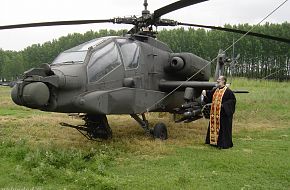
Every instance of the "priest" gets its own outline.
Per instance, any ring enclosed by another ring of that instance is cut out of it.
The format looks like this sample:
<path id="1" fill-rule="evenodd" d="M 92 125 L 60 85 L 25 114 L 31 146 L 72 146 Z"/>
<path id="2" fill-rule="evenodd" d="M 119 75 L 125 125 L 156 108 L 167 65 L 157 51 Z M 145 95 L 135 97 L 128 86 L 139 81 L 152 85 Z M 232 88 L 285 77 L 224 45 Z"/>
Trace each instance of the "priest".
<path id="1" fill-rule="evenodd" d="M 209 144 L 221 149 L 224 149 L 233 147 L 232 136 L 232 127 L 233 115 L 235 111 L 236 99 L 234 94 L 226 85 L 227 80 L 225 76 L 219 76 L 217 80 L 217 87 L 212 90 L 207 91 L 203 90 L 202 93 L 205 103 L 211 103 L 210 115 L 210 119 L 206 137 L 206 144 Z"/>

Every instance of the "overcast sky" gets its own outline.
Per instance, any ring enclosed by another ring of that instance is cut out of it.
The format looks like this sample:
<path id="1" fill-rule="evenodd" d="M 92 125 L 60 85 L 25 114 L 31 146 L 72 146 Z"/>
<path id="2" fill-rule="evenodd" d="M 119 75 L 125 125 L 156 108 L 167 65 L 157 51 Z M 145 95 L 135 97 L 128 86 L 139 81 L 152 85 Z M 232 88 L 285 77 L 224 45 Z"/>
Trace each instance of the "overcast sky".
<path id="1" fill-rule="evenodd" d="M 0 26 L 7 25 L 36 22 L 43 22 L 63 20 L 98 19 L 104 19 L 135 15 L 141 15 L 141 11 L 144 9 L 143 4 L 143 0 L 45 0 L 1 0 L 0 21 Z M 225 24 L 234 24 L 245 23 L 256 24 L 285 0 L 210 0 L 205 2 L 178 10 L 163 16 L 162 18 L 173 19 L 182 22 L 209 25 L 223 26 Z M 133 26 L 114 24 L 93 24 L 89 25 L 67 26 L 44 27 L 8 30 L 0 30 L 0 47 L 4 50 L 21 50 L 30 45 L 38 43 L 42 43 L 53 40 L 71 33 L 84 33 L 89 30 L 97 31 L 100 29 L 129 29 Z M 285 5 L 275 12 L 266 22 L 277 23 L 290 22 L 290 1 L 287 1 Z M 148 8 L 151 12 L 165 5 L 175 2 L 176 0 L 148 0 Z"/>

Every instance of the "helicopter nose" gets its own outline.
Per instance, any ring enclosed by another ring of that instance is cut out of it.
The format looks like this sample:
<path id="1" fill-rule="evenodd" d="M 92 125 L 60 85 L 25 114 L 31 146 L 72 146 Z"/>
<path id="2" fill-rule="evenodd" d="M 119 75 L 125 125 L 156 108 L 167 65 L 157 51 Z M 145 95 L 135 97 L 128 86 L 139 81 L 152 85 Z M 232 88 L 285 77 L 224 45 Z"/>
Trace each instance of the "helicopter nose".
<path id="1" fill-rule="evenodd" d="M 49 93 L 49 88 L 44 83 L 40 82 L 33 82 L 35 83 L 31 83 L 23 87 L 23 100 L 25 104 L 35 107 L 40 107 L 45 105 L 48 103 L 50 92 Z"/>
<path id="2" fill-rule="evenodd" d="M 50 93 L 49 89 L 47 85 L 41 82 L 34 82 L 28 84 L 23 87 L 22 97 L 20 99 L 18 85 L 15 86 L 12 90 L 11 95 L 13 102 L 19 105 L 25 105 L 32 108 L 38 108 L 48 104 Z"/>
<path id="3" fill-rule="evenodd" d="M 14 85 L 11 91 L 11 97 L 14 103 L 18 105 L 23 105 L 21 99 L 20 99 L 18 94 L 19 90 L 19 84 L 15 84 L 17 85 Z"/>

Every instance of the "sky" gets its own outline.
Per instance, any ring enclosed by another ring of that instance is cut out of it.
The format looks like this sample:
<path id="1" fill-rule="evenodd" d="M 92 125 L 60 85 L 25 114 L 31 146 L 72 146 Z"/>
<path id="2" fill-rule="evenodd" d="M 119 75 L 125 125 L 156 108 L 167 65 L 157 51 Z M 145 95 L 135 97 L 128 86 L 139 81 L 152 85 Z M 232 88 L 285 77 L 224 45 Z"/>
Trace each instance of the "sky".
<path id="1" fill-rule="evenodd" d="M 116 17 L 132 16 L 133 15 L 140 16 L 143 9 L 143 4 L 144 0 L 55 0 L 1 0 L 0 17 L 0 26 L 7 25 L 28 23 L 37 22 L 44 22 L 65 20 L 98 19 L 108 19 Z M 240 24 L 245 23 L 254 24 L 258 23 L 285 0 L 211 0 L 194 5 L 166 14 L 161 18 L 173 19 L 181 22 L 208 25 L 222 26 L 225 24 Z M 12 50 L 19 51 L 30 45 L 39 43 L 41 44 L 47 41 L 51 41 L 60 37 L 68 35 L 70 33 L 84 33 L 90 30 L 97 31 L 101 29 L 111 29 L 115 30 L 128 29 L 133 27 L 129 25 L 111 24 L 107 23 L 105 24 L 93 24 L 87 25 L 65 26 L 44 27 L 8 30 L 0 30 L 0 49 L 7 50 Z M 290 0 L 279 9 L 264 22 L 277 23 L 290 22 Z M 148 9 L 152 12 L 157 9 L 174 2 L 178 0 L 148 0 Z"/>

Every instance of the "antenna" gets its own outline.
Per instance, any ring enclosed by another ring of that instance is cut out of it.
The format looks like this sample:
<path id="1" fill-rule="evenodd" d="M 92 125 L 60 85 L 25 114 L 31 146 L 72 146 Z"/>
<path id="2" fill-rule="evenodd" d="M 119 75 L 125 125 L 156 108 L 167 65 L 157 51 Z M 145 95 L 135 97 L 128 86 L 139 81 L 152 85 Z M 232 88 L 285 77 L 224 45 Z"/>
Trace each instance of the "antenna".
<path id="1" fill-rule="evenodd" d="M 148 15 L 150 15 L 150 11 L 146 9 L 148 8 L 147 7 L 148 5 L 147 0 L 144 0 L 143 6 L 144 4 L 144 10 L 142 12 L 142 16 L 145 18 L 147 18 Z"/>
<path id="2" fill-rule="evenodd" d="M 147 11 L 147 7 L 148 5 L 147 0 L 144 0 L 144 5 L 143 3 L 145 10 L 146 11 Z"/>

